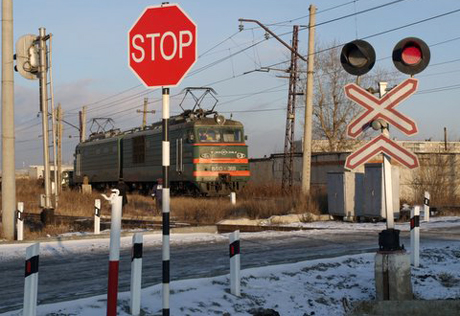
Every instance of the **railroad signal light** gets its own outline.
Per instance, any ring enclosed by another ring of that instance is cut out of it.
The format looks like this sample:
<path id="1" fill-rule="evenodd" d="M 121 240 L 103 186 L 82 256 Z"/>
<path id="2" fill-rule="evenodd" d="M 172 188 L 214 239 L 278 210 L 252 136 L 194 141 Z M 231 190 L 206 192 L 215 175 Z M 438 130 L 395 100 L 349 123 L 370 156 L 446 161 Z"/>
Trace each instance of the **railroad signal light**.
<path id="1" fill-rule="evenodd" d="M 341 52 L 340 61 L 344 70 L 350 74 L 358 76 L 362 75 L 370 71 L 374 66 L 376 57 L 375 52 L 372 46 L 367 42 L 363 40 L 355 40 L 344 45 Z"/>
<path id="2" fill-rule="evenodd" d="M 430 59 L 430 51 L 428 45 L 422 40 L 418 38 L 413 37 L 405 38 L 397 43 L 393 50 L 392 58 L 394 64 L 398 70 L 406 74 L 413 75 L 421 72 L 428 66 Z"/>

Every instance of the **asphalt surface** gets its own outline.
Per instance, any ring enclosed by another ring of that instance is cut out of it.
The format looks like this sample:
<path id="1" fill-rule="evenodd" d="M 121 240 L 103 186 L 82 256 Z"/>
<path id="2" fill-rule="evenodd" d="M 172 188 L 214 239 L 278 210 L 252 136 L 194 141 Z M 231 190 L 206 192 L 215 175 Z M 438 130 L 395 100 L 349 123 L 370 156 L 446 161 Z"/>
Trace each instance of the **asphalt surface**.
<path id="1" fill-rule="evenodd" d="M 337 233 L 332 230 L 325 230 L 313 235 L 295 234 L 278 235 L 274 238 L 250 238 L 241 240 L 241 269 L 330 257 L 377 251 L 378 243 L 378 232 L 363 232 Z M 89 251 L 78 256 L 57 254 L 53 256 L 40 257 L 38 304 L 43 304 L 69 300 L 103 294 L 107 292 L 108 250 L 103 251 Z M 171 280 L 208 277 L 229 273 L 228 242 L 208 242 L 171 246 Z M 12 259 L 1 263 L 0 270 L 0 312 L 22 309 L 24 285 L 24 259 Z M 144 246 L 143 263 L 143 287 L 161 283 L 161 246 Z M 422 245 L 448 240 L 460 241 L 460 228 L 434 230 L 422 234 Z M 119 291 L 128 291 L 130 280 L 130 248 L 122 248 L 120 256 Z M 401 242 L 406 245 L 410 245 L 407 233 L 402 233 Z"/>

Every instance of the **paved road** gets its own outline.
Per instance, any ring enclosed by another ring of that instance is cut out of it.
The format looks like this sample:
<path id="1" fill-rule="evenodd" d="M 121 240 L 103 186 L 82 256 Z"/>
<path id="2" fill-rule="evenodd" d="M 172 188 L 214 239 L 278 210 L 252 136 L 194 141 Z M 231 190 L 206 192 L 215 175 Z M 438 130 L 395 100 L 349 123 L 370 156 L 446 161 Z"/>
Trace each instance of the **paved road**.
<path id="1" fill-rule="evenodd" d="M 241 267 L 246 268 L 301 261 L 305 260 L 376 251 L 378 241 L 378 232 L 365 232 L 337 233 L 332 230 L 326 230 L 313 235 L 295 234 L 290 233 L 285 236 L 273 238 L 250 238 L 241 240 Z M 66 255 L 47 256 L 40 259 L 39 289 L 38 300 L 40 304 L 63 301 L 106 293 L 108 262 L 108 251 L 90 251 L 87 253 L 79 254 L 77 258 Z M 229 273 L 228 246 L 226 242 L 174 245 L 171 249 L 171 280 L 216 276 Z M 24 279 L 24 261 L 19 259 L 0 263 L 0 312 L 22 308 Z M 161 283 L 161 246 L 148 246 L 144 248 L 143 269 L 143 287 Z M 126 248 L 121 250 L 119 291 L 129 291 L 130 273 L 130 249 Z M 424 245 L 442 240 L 460 240 L 460 228 L 453 229 L 433 231 L 422 236 Z M 409 246 L 408 233 L 402 233 L 402 243 Z"/>

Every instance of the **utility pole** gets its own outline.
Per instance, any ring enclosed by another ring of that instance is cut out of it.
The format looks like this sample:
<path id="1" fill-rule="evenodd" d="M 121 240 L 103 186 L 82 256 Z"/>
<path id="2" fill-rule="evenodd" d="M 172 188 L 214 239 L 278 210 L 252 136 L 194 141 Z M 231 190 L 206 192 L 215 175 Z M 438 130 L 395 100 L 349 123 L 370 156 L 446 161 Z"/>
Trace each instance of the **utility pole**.
<path id="1" fill-rule="evenodd" d="M 83 105 L 82 109 L 83 110 L 79 112 L 80 128 L 80 142 L 84 142 L 86 139 L 86 111 L 87 107 Z"/>
<path id="2" fill-rule="evenodd" d="M 14 122 L 14 89 L 13 36 L 13 0 L 3 0 L 2 3 L 2 181 L 1 185 L 2 191 L 2 217 L 3 237 L 9 240 L 14 240 L 14 235 L 16 200 L 15 165 L 15 145 Z"/>
<path id="3" fill-rule="evenodd" d="M 63 116 L 61 104 L 59 102 L 57 109 L 57 114 L 56 112 L 57 119 L 57 123 L 56 135 L 57 141 L 57 164 L 58 168 L 57 177 L 57 189 L 58 194 L 60 194 L 62 190 L 61 183 L 62 185 L 62 141 L 63 131 L 62 118 Z"/>
<path id="4" fill-rule="evenodd" d="M 292 188 L 293 182 L 293 168 L 294 146 L 295 118 L 295 113 L 297 90 L 297 81 L 298 77 L 297 64 L 298 56 L 297 58 L 298 44 L 298 34 L 299 26 L 294 24 L 293 29 L 292 46 L 294 50 L 291 53 L 291 58 L 289 84 L 287 112 L 286 122 L 285 141 L 283 162 L 282 185 L 281 185 L 283 192 L 287 193 Z"/>
<path id="5" fill-rule="evenodd" d="M 41 106 L 42 120 L 43 146 L 43 152 L 45 188 L 45 201 L 44 210 L 51 210 L 51 194 L 50 171 L 49 157 L 48 122 L 48 106 L 47 71 L 47 49 L 46 40 L 48 39 L 45 28 L 39 28 L 39 67 L 40 102 Z"/>
<path id="6" fill-rule="evenodd" d="M 252 19 L 245 19 L 239 18 L 240 23 L 247 22 L 252 22 L 257 24 L 268 33 L 271 35 L 283 45 L 290 50 L 292 54 L 306 62 L 308 60 L 298 53 L 297 48 L 295 49 L 285 42 L 279 37 L 259 21 Z M 310 147 L 308 161 L 308 193 L 309 191 L 310 178 L 311 144 L 311 117 L 312 103 L 310 100 L 310 112 L 309 121 L 305 120 L 305 126 L 304 139 L 308 127 L 309 129 L 310 140 L 309 143 Z M 311 12 L 310 19 L 310 24 L 312 20 L 312 13 L 314 15 L 315 9 L 314 5 L 310 7 Z M 313 68 L 313 62 L 308 62 L 309 68 L 311 63 L 311 78 L 312 80 Z M 305 145 L 303 155 L 304 163 L 303 170 L 305 172 Z M 305 181 L 305 173 L 303 172 L 302 183 L 302 188 Z M 307 75 L 307 86 L 306 91 L 308 91 L 308 87 L 311 80 L 309 80 Z M 313 53 L 309 53 L 308 61 L 313 58 Z M 310 95 L 312 96 L 313 84 L 311 81 Z M 240 30 L 243 30 L 244 28 L 242 24 L 240 24 Z M 284 161 L 283 163 L 283 178 L 284 180 Z M 293 125 L 292 126 L 292 133 L 294 132 Z M 289 118 L 288 116 L 288 124 L 290 125 Z M 293 140 L 293 133 L 292 135 L 291 143 Z M 310 52 L 310 42 L 309 44 L 309 50 Z M 288 133 L 287 128 L 285 133 Z M 303 189 L 302 191 L 304 194 L 305 192 Z M 313 25 L 314 23 L 314 17 L 313 18 Z M 288 110 L 288 114 L 289 116 L 289 108 Z M 283 180 L 282 184 L 282 186 L 284 182 Z M 292 173 L 292 166 L 291 171 Z M 311 27 L 310 30 L 311 33 Z M 306 111 L 307 114 L 307 108 Z"/>
<path id="7" fill-rule="evenodd" d="M 310 10 L 309 25 L 309 34 L 308 51 L 306 92 L 305 101 L 305 126 L 304 131 L 302 175 L 302 192 L 305 196 L 310 194 L 311 170 L 311 157 L 312 135 L 312 123 L 313 101 L 313 89 L 314 57 L 314 45 L 315 23 L 316 6 L 310 5 L 309 12 Z"/>
<path id="8" fill-rule="evenodd" d="M 143 129 L 145 129 L 146 125 L 146 120 L 148 112 L 149 113 L 154 114 L 155 112 L 155 110 L 147 111 L 148 102 L 148 98 L 144 98 L 144 107 L 142 111 L 140 110 L 135 111 L 138 113 L 143 113 L 142 128 Z"/>

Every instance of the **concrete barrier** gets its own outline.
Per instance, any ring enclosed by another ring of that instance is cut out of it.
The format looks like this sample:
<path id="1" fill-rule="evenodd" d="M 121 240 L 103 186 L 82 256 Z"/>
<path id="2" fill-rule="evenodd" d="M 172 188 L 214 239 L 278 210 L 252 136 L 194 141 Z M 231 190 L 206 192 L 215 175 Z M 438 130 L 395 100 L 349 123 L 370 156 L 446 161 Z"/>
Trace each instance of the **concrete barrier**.
<path id="1" fill-rule="evenodd" d="M 387 315 L 391 316 L 398 315 L 425 316 L 448 316 L 459 315 L 460 307 L 460 300 L 407 300 L 403 301 L 372 301 L 358 302 L 353 304 L 353 310 L 347 314 L 348 316 L 367 315 Z"/>

